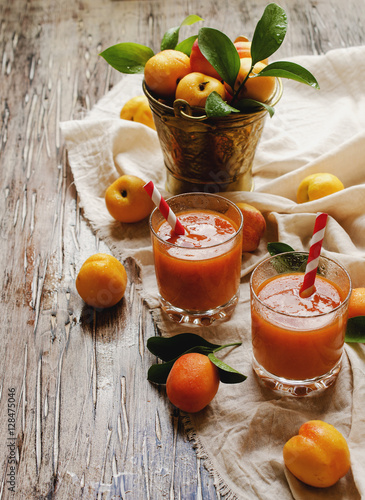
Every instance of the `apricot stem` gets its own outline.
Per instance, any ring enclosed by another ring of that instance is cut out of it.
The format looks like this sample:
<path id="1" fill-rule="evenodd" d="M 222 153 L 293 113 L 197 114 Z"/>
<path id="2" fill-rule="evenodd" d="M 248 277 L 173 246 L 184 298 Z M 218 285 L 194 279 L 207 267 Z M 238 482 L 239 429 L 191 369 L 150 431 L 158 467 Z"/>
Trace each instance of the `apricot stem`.
<path id="1" fill-rule="evenodd" d="M 237 91 L 234 92 L 231 103 L 232 104 L 236 101 L 241 90 L 245 84 L 253 70 L 254 66 L 252 64 L 251 67 L 249 71 L 237 90 Z"/>

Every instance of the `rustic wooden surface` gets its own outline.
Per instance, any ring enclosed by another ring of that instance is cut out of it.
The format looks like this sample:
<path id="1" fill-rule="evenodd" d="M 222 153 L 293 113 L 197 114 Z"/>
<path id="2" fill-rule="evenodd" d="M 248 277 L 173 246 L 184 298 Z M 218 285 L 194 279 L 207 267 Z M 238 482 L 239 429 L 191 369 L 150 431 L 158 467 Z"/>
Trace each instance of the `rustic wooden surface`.
<path id="1" fill-rule="evenodd" d="M 34 499 L 43 498 L 207 499 L 220 498 L 209 475 L 184 434 L 180 417 L 167 401 L 163 388 L 159 389 L 146 382 L 147 367 L 155 360 L 145 349 L 146 339 L 156 333 L 150 314 L 135 291 L 140 272 L 132 261 L 125 262 L 130 282 L 124 300 L 111 310 L 96 313 L 84 305 L 75 290 L 75 276 L 83 261 L 92 253 L 108 250 L 92 233 L 82 216 L 58 124 L 63 120 L 82 117 L 121 77 L 97 55 L 100 51 L 119 41 L 137 41 L 158 50 L 162 35 L 170 27 L 179 25 L 187 14 L 197 13 L 206 20 L 205 25 L 220 29 L 233 38 L 240 33 L 250 35 L 267 2 L 262 0 L 183 1 L 39 0 L 0 0 L 0 274 L 1 278 L 0 407 L 0 498 Z M 281 4 L 288 14 L 290 28 L 279 56 L 326 52 L 333 48 L 364 44 L 365 0 L 282 0 Z M 15 466 L 15 494 L 9 489 Z"/>

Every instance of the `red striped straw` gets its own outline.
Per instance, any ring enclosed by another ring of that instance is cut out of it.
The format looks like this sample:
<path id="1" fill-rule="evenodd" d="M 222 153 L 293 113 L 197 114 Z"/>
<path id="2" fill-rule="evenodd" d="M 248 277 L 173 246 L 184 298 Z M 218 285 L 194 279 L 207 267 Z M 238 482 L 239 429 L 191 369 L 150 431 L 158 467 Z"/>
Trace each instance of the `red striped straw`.
<path id="1" fill-rule="evenodd" d="M 323 241 L 327 220 L 329 214 L 323 213 L 317 213 L 312 237 L 309 252 L 303 283 L 300 290 L 300 296 L 306 298 L 313 294 L 315 291 L 315 279 L 319 262 L 319 259 Z"/>
<path id="2" fill-rule="evenodd" d="M 143 187 L 163 216 L 172 228 L 175 233 L 179 235 L 185 234 L 185 230 L 181 223 L 171 209 L 165 200 L 161 195 L 154 185 L 152 181 L 150 181 L 143 186 Z"/>

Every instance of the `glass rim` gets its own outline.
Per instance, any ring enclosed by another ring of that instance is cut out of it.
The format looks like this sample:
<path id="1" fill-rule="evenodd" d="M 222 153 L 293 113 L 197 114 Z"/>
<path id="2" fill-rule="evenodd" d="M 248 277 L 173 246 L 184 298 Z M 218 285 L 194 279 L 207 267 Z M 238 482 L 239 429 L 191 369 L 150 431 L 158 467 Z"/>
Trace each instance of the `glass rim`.
<path id="1" fill-rule="evenodd" d="M 236 204 L 227 198 L 216 194 L 196 191 L 196 192 L 181 193 L 177 195 L 174 195 L 166 199 L 167 204 L 171 199 L 187 196 L 193 197 L 197 195 L 203 195 L 207 197 L 223 199 L 226 202 L 235 210 L 239 213 L 240 217 L 240 223 L 239 227 L 235 231 L 235 233 L 226 240 L 222 242 L 207 246 L 203 247 L 189 247 L 189 250 L 200 252 L 198 251 L 219 247 L 234 240 L 242 230 L 243 226 L 243 215 L 241 211 Z M 152 233 L 154 237 L 156 237 L 158 241 L 173 248 L 178 248 L 182 249 L 187 248 L 167 241 L 163 239 L 157 234 L 152 225 L 152 218 L 155 213 L 160 211 L 157 206 L 156 206 L 151 213 L 149 219 L 149 226 Z M 165 221 L 165 219 L 161 213 L 162 220 Z M 216 212 L 215 209 L 211 211 Z M 193 206 L 191 209 L 194 210 Z"/>
<path id="2" fill-rule="evenodd" d="M 267 262 L 279 256 L 294 254 L 304 255 L 308 256 L 310 252 L 300 251 L 289 251 L 287 252 L 283 252 L 279 254 L 273 255 L 266 258 L 258 264 L 253 270 L 250 277 L 250 290 L 256 300 L 263 306 L 267 309 L 275 313 L 284 317 L 298 318 L 298 315 L 288 313 L 276 310 L 264 302 L 259 298 L 254 290 L 252 285 L 254 273 L 263 265 Z M 340 263 L 333 259 L 322 255 L 320 255 L 320 259 L 324 259 L 338 266 L 344 273 L 347 276 L 349 284 L 349 290 L 347 295 L 345 299 L 337 306 L 333 309 L 331 311 L 312 315 L 308 316 L 300 316 L 300 318 L 307 319 L 313 319 L 325 316 L 331 314 L 344 307 L 349 300 L 352 290 L 352 281 L 350 276 L 347 270 Z M 289 274 L 287 273 L 280 273 L 277 275 L 285 274 Z"/>

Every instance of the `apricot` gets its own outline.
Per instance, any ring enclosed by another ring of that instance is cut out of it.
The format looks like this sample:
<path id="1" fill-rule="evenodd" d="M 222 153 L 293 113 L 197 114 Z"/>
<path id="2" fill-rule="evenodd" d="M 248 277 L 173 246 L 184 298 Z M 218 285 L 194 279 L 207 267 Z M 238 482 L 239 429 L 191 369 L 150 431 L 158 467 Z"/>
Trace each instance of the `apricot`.
<path id="1" fill-rule="evenodd" d="M 342 477 L 347 473 L 351 466 L 349 449 L 346 441 L 342 434 L 332 425 L 320 420 L 313 420 L 307 422 L 300 427 L 298 435 L 294 436 L 285 443 L 283 450 L 283 456 L 285 465 L 296 478 L 311 486 L 322 488 L 328 487 L 333 485 Z"/>
<path id="2" fill-rule="evenodd" d="M 238 99 L 252 99 L 260 102 L 264 102 L 268 101 L 275 91 L 276 87 L 276 81 L 274 77 L 260 77 L 250 76 L 241 90 L 238 96 Z M 250 57 L 244 57 L 239 60 L 241 66 L 236 79 L 234 90 L 237 91 L 245 79 L 251 68 L 252 61 Z M 258 74 L 267 65 L 261 61 L 255 64 L 251 74 L 252 75 Z M 228 91 L 231 95 L 233 93 L 231 87 L 225 84 Z"/>
<path id="3" fill-rule="evenodd" d="M 168 376 L 166 383 L 166 392 L 170 402 L 178 408 L 186 412 L 193 413 L 200 411 L 211 402 L 218 390 L 220 380 L 218 368 L 211 362 L 207 356 L 199 353 L 187 353 L 178 358 L 175 362 Z"/>
<path id="4" fill-rule="evenodd" d="M 250 252 L 255 251 L 258 247 L 261 239 L 266 229 L 266 222 L 264 217 L 260 211 L 255 207 L 247 203 L 239 202 L 236 204 L 241 211 L 243 216 L 242 242 L 242 251 Z"/>
<path id="5" fill-rule="evenodd" d="M 181 79 L 191 71 L 190 64 L 190 58 L 182 52 L 170 49 L 166 49 L 152 56 L 147 62 L 144 69 L 144 76 L 147 87 L 158 96 L 163 97 L 170 98 L 174 97 L 177 85 Z"/>
<path id="6" fill-rule="evenodd" d="M 304 178 L 300 183 L 297 192 L 297 203 L 303 203 L 319 199 L 344 189 L 344 185 L 335 175 L 328 173 L 315 173 Z"/>
<path id="7" fill-rule="evenodd" d="M 145 181 L 136 176 L 130 175 L 123 175 L 111 184 L 107 189 L 105 193 L 105 200 L 106 206 L 111 216 L 118 221 L 126 223 L 132 223 L 140 221 L 147 217 L 151 212 L 154 207 L 153 202 L 143 188 Z"/>
<path id="8" fill-rule="evenodd" d="M 251 42 L 247 37 L 240 35 L 234 41 L 234 45 L 236 48 L 238 52 L 240 58 L 247 57 L 251 58 Z M 268 58 L 262 60 L 263 63 L 267 65 L 268 63 Z"/>
<path id="9" fill-rule="evenodd" d="M 107 308 L 115 305 L 121 300 L 125 293 L 127 282 L 127 274 L 125 269 L 121 262 L 114 257 L 104 253 L 98 253 L 89 257 L 83 264 L 80 269 L 76 279 L 76 288 L 81 298 L 89 305 L 96 308 Z"/>
<path id="10" fill-rule="evenodd" d="M 348 316 L 349 318 L 359 316 L 365 316 L 365 290 L 364 286 L 359 288 L 354 288 L 351 293 L 349 301 Z"/>
<path id="11" fill-rule="evenodd" d="M 155 130 L 156 130 L 151 109 L 149 105 L 147 97 L 144 95 L 141 95 L 130 98 L 124 105 L 121 110 L 120 114 L 120 118 L 141 123 Z"/>
<path id="12" fill-rule="evenodd" d="M 222 82 L 210 76 L 197 72 L 192 72 L 182 78 L 177 87 L 175 95 L 176 99 L 185 99 L 191 106 L 204 107 L 208 96 L 215 90 L 222 98 L 224 100 L 226 96 L 225 88 Z"/>
<path id="13" fill-rule="evenodd" d="M 196 39 L 192 47 L 190 57 L 190 61 L 191 71 L 205 74 L 210 76 L 221 81 L 221 77 L 218 73 L 201 52 L 198 43 L 198 39 Z"/>

